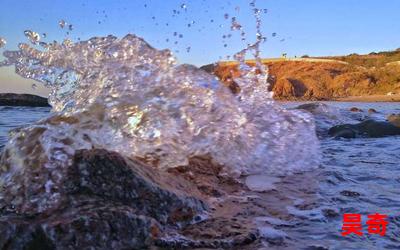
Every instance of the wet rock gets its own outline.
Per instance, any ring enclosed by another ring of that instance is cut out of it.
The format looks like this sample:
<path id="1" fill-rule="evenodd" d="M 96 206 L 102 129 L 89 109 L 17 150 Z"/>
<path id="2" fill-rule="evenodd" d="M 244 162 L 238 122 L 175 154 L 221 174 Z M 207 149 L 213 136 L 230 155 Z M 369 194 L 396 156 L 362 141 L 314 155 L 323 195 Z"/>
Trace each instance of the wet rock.
<path id="1" fill-rule="evenodd" d="M 195 248 L 217 248 L 232 249 L 230 248 L 251 244 L 260 237 L 257 229 L 248 226 L 246 222 L 235 221 L 225 218 L 212 218 L 199 223 L 188 226 L 182 232 L 181 236 L 172 235 L 161 238 L 156 241 L 156 245 L 160 247 L 172 249 Z"/>
<path id="2" fill-rule="evenodd" d="M 316 112 L 322 107 L 327 107 L 327 105 L 322 103 L 316 102 L 312 102 L 314 103 L 310 103 L 302 104 L 296 107 L 295 109 L 301 109 L 309 111 L 309 112 L 314 114 Z"/>
<path id="3" fill-rule="evenodd" d="M 29 206 L 30 199 L 34 199 L 37 194 L 29 194 L 29 187 L 35 185 L 35 176 L 29 176 L 31 171 L 24 171 L 25 176 L 21 180 L 26 188 L 21 194 L 12 190 L 2 190 L 0 202 L 0 249 L 59 249 L 63 248 L 78 249 L 141 249 L 149 247 L 166 231 L 191 224 L 195 216 L 206 210 L 206 204 L 199 199 L 189 195 L 190 187 L 181 181 L 176 185 L 176 177 L 169 176 L 168 173 L 159 174 L 150 167 L 136 161 L 127 159 L 116 153 L 111 153 L 104 150 L 85 150 L 77 152 L 72 163 L 65 172 L 65 182 L 58 192 L 61 196 L 57 205 L 48 210 L 46 208 L 30 211 L 25 208 Z M 7 200 L 12 200 L 9 195 L 17 196 L 21 201 L 19 206 L 7 204 Z M 49 188 L 43 187 L 41 192 L 49 192 Z M 2 173 L 2 179 L 7 173 Z M 37 170 L 34 174 L 41 174 Z"/>
<path id="4" fill-rule="evenodd" d="M 353 112 L 362 112 L 362 109 L 360 109 L 356 107 L 354 107 L 350 108 L 350 111 Z"/>
<path id="5" fill-rule="evenodd" d="M 51 106 L 48 103 L 47 98 L 42 97 L 29 94 L 22 94 L 4 93 L 0 93 L 0 106 L 20 106 L 41 107 L 47 107 Z"/>
<path id="6" fill-rule="evenodd" d="M 344 190 L 340 192 L 341 195 L 349 197 L 359 197 L 361 194 L 357 192 L 354 191 Z"/>
<path id="7" fill-rule="evenodd" d="M 395 126 L 398 127 L 400 127 L 400 114 L 392 114 L 387 117 L 388 122 L 389 122 Z"/>
<path id="8" fill-rule="evenodd" d="M 322 213 L 323 213 L 325 217 L 330 218 L 334 218 L 339 216 L 339 213 L 333 209 L 322 209 Z"/>
<path id="9" fill-rule="evenodd" d="M 329 248 L 324 246 L 315 245 L 311 245 L 313 246 L 310 246 L 304 249 L 307 250 L 329 250 Z"/>
<path id="10" fill-rule="evenodd" d="M 400 127 L 397 127 L 391 123 L 387 122 L 381 122 L 372 120 L 368 120 L 357 124 L 348 124 L 338 125 L 330 128 L 328 132 L 330 136 L 337 138 L 346 138 L 367 137 L 376 138 L 388 136 L 400 135 Z"/>
<path id="11" fill-rule="evenodd" d="M 369 109 L 368 110 L 369 115 L 370 114 L 377 113 L 377 111 L 375 109 L 371 108 Z"/>

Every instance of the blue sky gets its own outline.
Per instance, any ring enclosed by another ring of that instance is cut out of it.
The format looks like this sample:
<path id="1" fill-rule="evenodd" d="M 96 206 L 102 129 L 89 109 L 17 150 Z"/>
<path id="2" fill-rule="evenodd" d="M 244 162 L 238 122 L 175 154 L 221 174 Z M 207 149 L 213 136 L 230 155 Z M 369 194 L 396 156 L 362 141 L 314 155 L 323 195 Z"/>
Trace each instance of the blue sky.
<path id="1" fill-rule="evenodd" d="M 0 50 L 15 49 L 19 42 L 26 42 L 23 31 L 27 29 L 47 34 L 45 41 L 59 40 L 68 37 L 75 41 L 79 38 L 83 40 L 91 37 L 112 34 L 118 36 L 134 33 L 142 37 L 157 48 L 168 48 L 174 51 L 180 62 L 202 65 L 219 60 L 244 48 L 246 43 L 255 41 L 255 22 L 248 0 L 233 1 L 221 0 L 189 0 L 185 1 L 167 0 L 103 0 L 73 1 L 45 0 L 35 1 L 1 0 L 0 19 L 0 36 L 7 40 L 7 46 Z M 359 53 L 396 49 L 400 46 L 400 1 L 394 0 L 257 0 L 257 8 L 269 10 L 267 14 L 263 14 L 263 34 L 269 39 L 262 46 L 262 57 L 279 57 L 283 52 L 291 56 L 300 56 L 306 54 L 313 56 Z M 14 89 L 18 92 L 32 91 L 28 86 L 30 82 L 21 80 L 9 69 L 0 69 L 0 92 L 10 91 Z M 234 15 L 243 26 L 246 33 L 247 42 L 242 42 L 238 33 L 230 31 L 230 19 Z M 58 22 L 62 19 L 74 26 L 73 30 L 68 36 L 65 29 L 59 29 Z M 223 35 L 233 34 L 231 38 L 223 39 Z M 228 21 L 224 17 L 225 13 L 229 15 Z M 174 15 L 174 10 L 181 12 Z M 186 8 L 182 8 L 182 4 L 186 4 Z M 272 37 L 272 32 L 278 35 Z M 190 53 L 186 51 L 191 46 Z M 37 90 L 40 94 L 44 90 Z"/>

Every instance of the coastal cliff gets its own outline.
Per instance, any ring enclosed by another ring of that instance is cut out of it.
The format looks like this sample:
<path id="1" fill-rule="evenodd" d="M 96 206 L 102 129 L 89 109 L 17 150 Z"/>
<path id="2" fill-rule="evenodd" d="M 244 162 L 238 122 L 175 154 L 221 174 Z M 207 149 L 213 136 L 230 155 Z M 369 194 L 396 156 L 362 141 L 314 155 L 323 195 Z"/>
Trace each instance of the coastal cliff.
<path id="1" fill-rule="evenodd" d="M 301 58 L 292 58 L 266 59 L 262 61 L 269 68 L 269 81 L 276 100 L 347 100 L 367 98 L 374 96 L 379 100 L 392 101 L 400 101 L 400 50 L 387 52 L 373 53 L 366 55 L 359 55 L 353 54 L 348 56 L 311 58 L 306 56 Z M 205 65 L 201 68 L 207 71 L 214 74 L 234 92 L 240 91 L 233 79 L 239 76 L 238 65 L 236 62 L 220 62 L 216 64 Z M 250 65 L 254 65 L 254 60 L 246 62 Z"/>
<path id="2" fill-rule="evenodd" d="M 41 107 L 49 107 L 48 103 L 47 98 L 29 94 L 24 94 L 4 93 L 0 93 L 0 106 L 20 106 Z"/>

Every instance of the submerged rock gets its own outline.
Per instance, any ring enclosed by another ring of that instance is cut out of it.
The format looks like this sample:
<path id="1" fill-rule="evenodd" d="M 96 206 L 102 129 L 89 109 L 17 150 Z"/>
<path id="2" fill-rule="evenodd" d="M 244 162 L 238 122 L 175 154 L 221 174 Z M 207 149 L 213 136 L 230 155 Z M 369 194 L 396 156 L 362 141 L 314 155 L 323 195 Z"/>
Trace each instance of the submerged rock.
<path id="1" fill-rule="evenodd" d="M 356 107 L 353 107 L 349 109 L 351 110 L 349 111 L 354 112 L 362 112 L 363 110 Z"/>
<path id="2" fill-rule="evenodd" d="M 0 93 L 0 106 L 20 106 L 41 107 L 47 107 L 51 106 L 48 103 L 47 98 L 42 97 L 29 94 L 22 94 L 4 93 Z"/>
<path id="3" fill-rule="evenodd" d="M 368 137 L 375 138 L 396 135 L 400 135 L 400 127 L 397 127 L 392 124 L 388 122 L 381 122 L 372 120 L 368 120 L 357 124 L 348 124 L 338 125 L 330 128 L 328 132 L 330 136 L 338 138 L 345 138 Z"/>
<path id="4" fill-rule="evenodd" d="M 339 110 L 324 103 L 318 102 L 313 102 L 311 103 L 307 103 L 299 105 L 294 109 L 302 110 L 306 111 L 310 113 L 314 116 L 316 125 L 316 132 L 319 137 L 323 137 L 327 136 L 327 130 L 331 127 L 338 124 L 343 123 L 343 120 Z"/>

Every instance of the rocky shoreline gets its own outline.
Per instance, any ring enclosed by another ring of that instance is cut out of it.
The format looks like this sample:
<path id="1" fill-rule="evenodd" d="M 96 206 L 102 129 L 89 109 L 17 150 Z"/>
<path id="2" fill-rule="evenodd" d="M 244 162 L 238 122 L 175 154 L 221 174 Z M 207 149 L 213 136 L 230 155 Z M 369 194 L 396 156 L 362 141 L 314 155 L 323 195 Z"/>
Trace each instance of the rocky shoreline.
<path id="1" fill-rule="evenodd" d="M 281 207 L 282 203 L 293 206 L 289 194 L 294 191 L 277 192 L 286 188 L 283 183 L 294 183 L 305 190 L 314 189 L 311 180 L 318 177 L 318 171 L 307 173 L 307 179 L 301 174 L 284 176 L 278 184 L 265 185 L 272 180 L 270 176 L 256 176 L 264 183 L 260 186 L 267 189 L 251 188 L 248 184 L 246 175 L 237 179 L 222 174 L 223 166 L 216 164 L 210 156 L 198 156 L 190 159 L 188 165 L 163 171 L 156 168 L 143 159 L 131 159 L 103 149 L 88 149 L 75 152 L 71 164 L 63 167 L 61 172 L 57 172 L 61 185 L 56 187 L 49 176 L 56 173 L 48 170 L 52 166 L 42 166 L 39 159 L 32 158 L 32 163 L 17 169 L 12 169 L 7 157 L 13 153 L 6 146 L 0 156 L 0 178 L 1 182 L 0 209 L 0 249 L 7 249 L 169 249 L 241 249 L 246 250 L 264 248 L 266 243 L 277 248 L 283 246 L 288 247 L 284 232 L 273 228 L 270 215 L 276 215 L 288 222 L 294 216 Z M 358 124 L 341 124 L 323 132 L 323 136 L 351 138 L 360 137 L 380 137 L 400 134 L 399 115 L 389 115 L 388 122 L 364 121 Z M 326 108 L 326 104 L 312 103 L 296 107 L 318 116 L 319 110 Z M 334 210 L 324 210 L 324 215 L 327 220 L 339 216 Z M 312 203 L 314 193 L 310 191 L 303 194 Z M 39 152 L 38 144 L 32 144 L 28 150 Z M 319 246 L 308 246 L 312 249 L 326 249 Z M 359 109 L 353 108 L 348 112 L 363 112 Z M 14 176 L 11 182 L 8 176 L 12 171 Z M 302 205 L 294 205 L 302 209 Z"/>
<path id="2" fill-rule="evenodd" d="M 0 106 L 18 106 L 39 107 L 50 107 L 47 98 L 29 94 L 25 94 L 5 93 L 0 93 Z"/>

